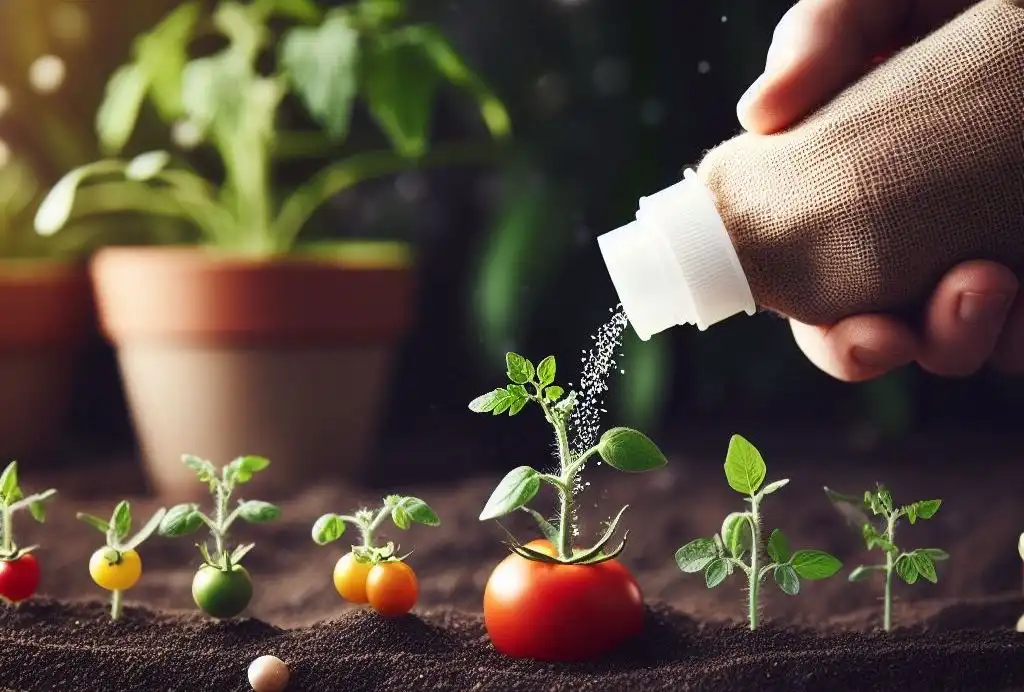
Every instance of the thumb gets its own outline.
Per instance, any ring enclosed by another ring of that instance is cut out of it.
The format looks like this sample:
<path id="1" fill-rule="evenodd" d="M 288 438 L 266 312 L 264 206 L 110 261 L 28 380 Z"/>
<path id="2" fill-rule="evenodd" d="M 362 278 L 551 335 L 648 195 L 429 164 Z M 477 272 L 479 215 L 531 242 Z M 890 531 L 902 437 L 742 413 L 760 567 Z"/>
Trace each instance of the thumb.
<path id="1" fill-rule="evenodd" d="M 764 72 L 740 99 L 737 109 L 739 119 L 745 130 L 765 134 L 785 129 L 822 105 L 864 73 L 879 54 L 896 47 L 909 16 L 912 0 L 801 0 L 786 13 L 775 29 Z"/>

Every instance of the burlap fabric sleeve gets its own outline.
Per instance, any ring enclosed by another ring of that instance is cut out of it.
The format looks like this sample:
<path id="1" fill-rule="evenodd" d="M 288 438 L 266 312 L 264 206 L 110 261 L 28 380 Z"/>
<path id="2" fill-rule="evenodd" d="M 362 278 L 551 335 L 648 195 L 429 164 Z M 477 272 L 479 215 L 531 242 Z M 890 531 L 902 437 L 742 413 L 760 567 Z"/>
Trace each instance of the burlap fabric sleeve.
<path id="1" fill-rule="evenodd" d="M 892 57 L 793 129 L 771 136 L 741 134 L 710 151 L 698 167 L 698 177 L 709 186 L 736 247 L 756 300 L 761 306 L 812 324 L 829 324 L 844 316 L 871 311 L 897 311 L 920 306 L 944 272 L 964 259 L 1000 260 L 1020 272 L 1024 263 L 1024 0 L 984 0 L 929 36 Z"/>

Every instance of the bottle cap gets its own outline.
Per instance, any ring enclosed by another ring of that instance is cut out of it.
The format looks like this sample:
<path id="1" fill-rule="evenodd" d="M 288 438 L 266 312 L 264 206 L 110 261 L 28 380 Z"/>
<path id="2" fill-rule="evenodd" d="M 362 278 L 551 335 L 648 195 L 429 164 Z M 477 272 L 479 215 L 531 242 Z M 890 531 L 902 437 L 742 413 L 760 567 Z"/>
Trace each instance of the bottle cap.
<path id="1" fill-rule="evenodd" d="M 697 180 L 695 172 L 687 169 L 683 180 L 653 195 L 640 199 L 635 221 L 598 237 L 598 243 L 614 286 L 630 324 L 642 341 L 674 325 L 695 324 L 701 332 L 711 325 L 740 312 L 755 313 L 756 305 L 734 247 L 715 205 L 711 192 Z"/>

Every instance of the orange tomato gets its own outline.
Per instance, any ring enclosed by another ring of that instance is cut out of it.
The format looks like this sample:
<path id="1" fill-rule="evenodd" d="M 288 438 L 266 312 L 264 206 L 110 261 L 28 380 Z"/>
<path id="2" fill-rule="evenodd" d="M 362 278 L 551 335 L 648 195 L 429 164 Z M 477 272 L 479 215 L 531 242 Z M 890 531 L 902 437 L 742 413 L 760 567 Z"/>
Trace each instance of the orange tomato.
<path id="1" fill-rule="evenodd" d="M 338 593 L 346 600 L 353 603 L 364 604 L 368 602 L 367 589 L 367 577 L 373 566 L 370 562 L 361 562 L 350 552 L 343 555 L 336 564 L 333 575 L 333 582 Z"/>
<path id="2" fill-rule="evenodd" d="M 370 606 L 384 617 L 398 617 L 410 611 L 418 599 L 418 582 L 414 570 L 404 562 L 396 561 L 379 562 L 370 570 L 366 580 L 366 592 Z"/>

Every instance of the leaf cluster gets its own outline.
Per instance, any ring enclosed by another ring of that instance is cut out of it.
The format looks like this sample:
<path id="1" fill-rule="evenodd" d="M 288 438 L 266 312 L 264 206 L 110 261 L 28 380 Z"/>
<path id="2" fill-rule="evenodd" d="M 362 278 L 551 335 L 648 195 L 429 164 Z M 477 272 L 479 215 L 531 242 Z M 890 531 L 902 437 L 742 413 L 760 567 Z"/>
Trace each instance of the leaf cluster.
<path id="1" fill-rule="evenodd" d="M 43 523 L 46 517 L 46 509 L 44 503 L 58 493 L 54 488 L 26 496 L 20 486 L 18 476 L 18 466 L 16 461 L 11 461 L 0 475 L 0 510 L 3 514 L 5 520 L 0 528 L 0 533 L 7 532 L 3 537 L 5 547 L 0 556 L 6 559 L 11 559 L 31 551 L 34 547 L 19 549 L 14 542 L 11 533 L 10 518 L 17 512 L 23 509 L 28 509 L 33 518 L 38 522 Z"/>
<path id="2" fill-rule="evenodd" d="M 145 103 L 151 102 L 162 119 L 200 144 L 213 145 L 223 165 L 226 181 L 221 189 L 186 167 L 169 168 L 170 158 L 164 151 L 150 152 L 129 162 L 111 158 L 73 170 L 53 188 L 36 215 L 36 230 L 47 236 L 57 232 L 72 216 L 127 211 L 182 217 L 198 228 L 208 242 L 227 248 L 257 253 L 288 252 L 305 222 L 321 204 L 340 191 L 361 182 L 427 164 L 443 165 L 483 159 L 487 153 L 477 145 L 429 151 L 427 143 L 438 89 L 446 82 L 472 95 L 493 138 L 507 137 L 510 129 L 507 111 L 481 78 L 474 73 L 435 26 L 407 22 L 403 0 L 362 0 L 324 11 L 312 0 L 258 0 L 245 4 L 232 0 L 221 0 L 210 14 L 198 0 L 182 3 L 149 32 L 136 38 L 131 61 L 113 73 L 96 118 L 96 130 L 107 154 L 114 157 L 126 147 Z M 274 159 L 322 154 L 346 141 L 355 102 L 359 96 L 391 144 L 391 150 L 365 152 L 324 168 L 275 208 L 270 171 Z M 288 96 L 300 102 L 321 131 L 316 135 L 283 131 L 276 115 Z M 214 53 L 193 57 L 196 41 L 217 34 L 227 44 Z M 259 67 L 269 55 L 276 66 L 268 76 Z M 282 21 L 288 25 L 282 32 L 275 30 Z"/>
<path id="3" fill-rule="evenodd" d="M 157 530 L 166 513 L 166 508 L 159 508 L 146 524 L 136 533 L 130 536 L 132 525 L 131 509 L 129 502 L 123 500 L 115 506 L 109 521 L 86 513 L 79 513 L 75 516 L 80 520 L 96 529 L 105 535 L 107 547 L 119 554 L 137 548 Z"/>
<path id="4" fill-rule="evenodd" d="M 373 546 L 373 533 L 385 519 L 390 518 L 394 526 L 403 531 L 408 530 L 413 523 L 428 526 L 440 526 L 440 520 L 435 511 L 422 499 L 411 496 L 390 495 L 384 498 L 382 507 L 377 512 L 364 507 L 351 515 L 325 514 L 318 518 L 311 530 L 313 541 L 319 545 L 326 545 L 340 539 L 346 532 L 347 525 L 352 524 L 361 534 L 362 544 L 352 546 L 352 552 L 359 561 L 375 563 L 395 559 L 405 559 L 396 557 L 396 547 L 394 543 L 389 542 L 382 547 Z"/>

